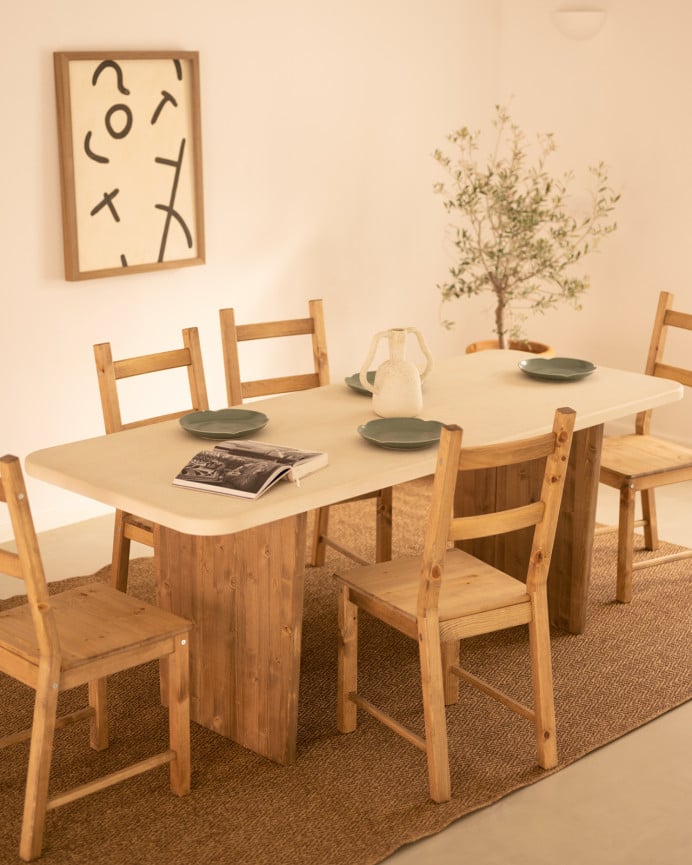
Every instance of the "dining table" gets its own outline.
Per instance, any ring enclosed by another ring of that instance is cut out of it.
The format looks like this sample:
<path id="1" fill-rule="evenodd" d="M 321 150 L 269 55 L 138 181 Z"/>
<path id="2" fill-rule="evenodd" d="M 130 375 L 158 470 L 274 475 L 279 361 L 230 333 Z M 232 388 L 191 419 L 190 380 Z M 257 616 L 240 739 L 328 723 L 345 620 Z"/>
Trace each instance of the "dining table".
<path id="1" fill-rule="evenodd" d="M 215 446 L 172 420 L 49 447 L 30 453 L 24 461 L 28 475 L 154 522 L 157 603 L 195 622 L 190 647 L 192 720 L 279 763 L 290 764 L 296 759 L 307 515 L 310 511 L 369 492 L 433 475 L 436 463 L 436 445 L 388 447 L 364 438 L 358 429 L 374 419 L 371 396 L 346 383 L 352 378 L 329 385 L 255 401 L 243 407 L 265 414 L 268 423 L 248 436 L 260 441 L 328 453 L 328 465 L 296 483 L 281 482 L 254 500 L 175 486 L 172 479 L 197 452 Z M 511 350 L 492 350 L 437 360 L 424 382 L 421 418 L 461 426 L 465 446 L 497 443 L 551 431 L 555 408 L 566 405 L 576 411 L 575 432 L 549 579 L 552 625 L 578 635 L 584 631 L 597 496 L 600 453 L 604 424 L 681 399 L 684 390 L 676 382 L 603 366 L 572 377 L 533 378 L 519 367 L 531 355 Z M 493 486 L 495 497 L 511 496 L 512 480 Z M 475 481 L 479 497 L 489 498 L 488 478 Z M 503 568 L 517 556 L 501 551 Z"/>

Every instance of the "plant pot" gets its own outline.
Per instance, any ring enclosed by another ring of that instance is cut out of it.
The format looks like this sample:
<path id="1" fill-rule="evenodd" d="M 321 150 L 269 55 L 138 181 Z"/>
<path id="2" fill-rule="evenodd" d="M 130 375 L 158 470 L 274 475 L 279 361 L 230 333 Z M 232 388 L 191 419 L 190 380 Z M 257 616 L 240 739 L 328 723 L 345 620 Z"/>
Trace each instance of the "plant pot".
<path id="1" fill-rule="evenodd" d="M 508 349 L 530 352 L 534 354 L 549 357 L 554 356 L 555 352 L 552 347 L 544 343 L 528 340 L 508 340 Z M 475 342 L 470 344 L 466 348 L 466 353 L 473 353 L 479 351 L 494 349 L 499 349 L 499 340 L 494 339 Z"/>

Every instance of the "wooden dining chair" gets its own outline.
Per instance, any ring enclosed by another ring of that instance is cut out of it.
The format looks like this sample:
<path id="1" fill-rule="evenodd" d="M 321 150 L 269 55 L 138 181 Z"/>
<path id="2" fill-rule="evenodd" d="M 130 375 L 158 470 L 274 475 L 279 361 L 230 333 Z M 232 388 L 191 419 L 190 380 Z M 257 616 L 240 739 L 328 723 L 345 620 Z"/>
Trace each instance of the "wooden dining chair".
<path id="1" fill-rule="evenodd" d="M 42 850 L 46 812 L 146 771 L 169 764 L 171 790 L 180 797 L 190 791 L 189 642 L 191 623 L 100 583 L 92 583 L 57 594 L 49 594 L 20 463 L 16 456 L 6 455 L 0 458 L 0 501 L 7 503 L 17 553 L 0 549 L 0 572 L 24 580 L 28 603 L 0 612 L 0 671 L 34 689 L 35 699 L 32 728 L 0 738 L 0 748 L 30 739 L 30 745 L 19 856 L 27 862 L 40 856 Z M 55 730 L 88 718 L 90 747 L 98 751 L 108 748 L 107 676 L 154 660 L 160 658 L 166 672 L 169 725 L 169 748 L 75 788 L 48 795 Z M 58 694 L 87 683 L 89 705 L 68 715 L 57 717 Z"/>
<path id="2" fill-rule="evenodd" d="M 631 602 L 633 593 L 632 584 L 633 572 L 669 561 L 692 557 L 692 549 L 633 563 L 635 527 L 643 527 L 645 550 L 656 550 L 659 545 L 658 529 L 655 502 L 655 489 L 662 486 L 692 480 L 692 448 L 651 435 L 652 409 L 636 415 L 635 433 L 621 436 L 605 436 L 602 445 L 600 483 L 619 490 L 619 513 L 617 527 L 606 526 L 595 529 L 597 535 L 618 529 L 616 599 L 623 603 Z M 663 362 L 667 338 L 671 330 L 692 332 L 692 315 L 673 309 L 674 294 L 662 290 L 659 297 L 645 370 L 645 374 L 674 380 L 685 386 L 692 386 L 692 367 L 683 367 Z M 635 520 L 636 493 L 641 493 L 641 520 Z M 687 347 L 688 356 L 692 347 Z"/>
<path id="3" fill-rule="evenodd" d="M 339 592 L 338 694 L 337 727 L 343 733 L 354 731 L 359 706 L 426 754 L 430 797 L 439 803 L 450 799 L 451 790 L 445 705 L 458 702 L 458 678 L 470 683 L 534 724 L 538 764 L 547 769 L 557 765 L 557 752 L 546 584 L 576 415 L 572 409 L 560 408 L 554 415 L 552 432 L 518 441 L 461 450 L 462 430 L 456 426 L 443 426 L 422 555 L 353 569 L 336 576 Z M 409 729 L 357 692 L 358 614 L 359 608 L 418 642 L 424 719 L 424 737 Z M 527 706 L 458 665 L 460 639 L 527 624 L 534 706 Z M 464 473 L 479 469 L 493 469 L 536 460 L 545 461 L 539 497 L 525 490 L 527 501 L 504 510 L 454 518 L 455 497 L 462 493 Z M 534 532 L 524 582 L 486 563 L 457 546 L 470 541 L 528 529 Z"/>
<path id="4" fill-rule="evenodd" d="M 105 429 L 108 435 L 122 430 L 178 418 L 189 412 L 209 409 L 199 337 L 197 328 L 187 328 L 182 330 L 183 344 L 181 348 L 113 361 L 111 343 L 97 344 L 93 347 L 96 365 Z M 171 413 L 124 422 L 122 416 L 118 385 L 120 380 L 184 367 L 187 372 L 191 402 L 186 408 Z M 127 589 L 131 540 L 153 547 L 153 527 L 150 521 L 118 509 L 115 518 L 112 564 L 112 584 L 123 592 Z"/>
<path id="5" fill-rule="evenodd" d="M 321 299 L 309 300 L 309 315 L 305 318 L 236 325 L 234 309 L 228 308 L 219 310 L 228 404 L 232 406 L 242 404 L 246 398 L 267 396 L 309 389 L 329 384 L 329 368 L 323 304 Z M 253 380 L 241 380 L 239 349 L 240 342 L 268 339 L 272 340 L 297 336 L 310 336 L 312 347 L 312 372 Z M 376 501 L 375 522 L 375 561 L 391 560 L 392 538 L 392 487 L 348 499 L 349 502 L 372 498 Z M 367 564 L 364 559 L 328 535 L 330 507 L 322 507 L 315 512 L 315 526 L 309 563 L 315 567 L 324 564 L 327 546 L 332 548 L 361 564 Z"/>

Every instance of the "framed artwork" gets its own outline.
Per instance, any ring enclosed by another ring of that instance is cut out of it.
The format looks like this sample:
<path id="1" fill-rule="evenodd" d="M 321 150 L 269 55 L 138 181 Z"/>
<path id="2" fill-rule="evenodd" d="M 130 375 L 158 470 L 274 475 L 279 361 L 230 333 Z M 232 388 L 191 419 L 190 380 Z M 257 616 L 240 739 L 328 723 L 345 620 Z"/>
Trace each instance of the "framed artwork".
<path id="1" fill-rule="evenodd" d="M 205 259 L 198 52 L 179 51 L 115 52 L 54 52 L 60 159 L 65 275 L 68 281 L 203 264 Z"/>

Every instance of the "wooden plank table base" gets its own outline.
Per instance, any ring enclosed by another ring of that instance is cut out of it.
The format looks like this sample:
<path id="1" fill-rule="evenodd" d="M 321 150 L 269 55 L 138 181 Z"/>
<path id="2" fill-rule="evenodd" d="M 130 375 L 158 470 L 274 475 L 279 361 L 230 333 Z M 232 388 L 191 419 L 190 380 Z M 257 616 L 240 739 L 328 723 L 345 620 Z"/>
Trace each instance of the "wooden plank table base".
<path id="1" fill-rule="evenodd" d="M 293 763 L 296 756 L 297 720 L 303 605 L 303 580 L 307 515 L 301 514 L 226 536 L 190 536 L 157 525 L 158 601 L 163 608 L 183 614 L 195 623 L 191 638 L 191 719 L 279 763 Z"/>

